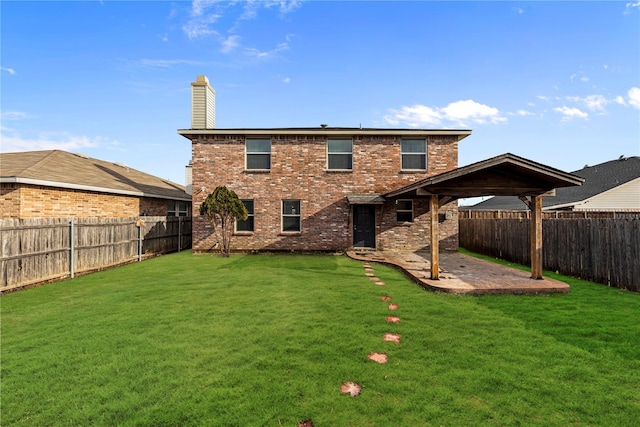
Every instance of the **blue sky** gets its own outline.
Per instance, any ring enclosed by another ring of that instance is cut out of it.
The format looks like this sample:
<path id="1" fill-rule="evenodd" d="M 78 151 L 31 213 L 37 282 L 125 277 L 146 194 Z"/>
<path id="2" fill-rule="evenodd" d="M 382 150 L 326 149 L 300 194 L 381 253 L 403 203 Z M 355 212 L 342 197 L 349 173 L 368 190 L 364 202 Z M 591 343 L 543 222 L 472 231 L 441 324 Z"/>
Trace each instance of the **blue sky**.
<path id="1" fill-rule="evenodd" d="M 177 134 L 177 129 L 190 128 L 190 83 L 203 73 L 216 90 L 216 127 L 264 127 L 331 126 L 471 129 L 474 133 L 460 143 L 460 166 L 508 152 L 567 171 L 625 156 L 640 155 L 640 2 L 514 2 L 248 1 L 102 1 L 60 2 L 1 1 L 1 152 L 58 148 L 120 163 L 184 185 L 184 168 L 191 156 L 190 142 Z"/>

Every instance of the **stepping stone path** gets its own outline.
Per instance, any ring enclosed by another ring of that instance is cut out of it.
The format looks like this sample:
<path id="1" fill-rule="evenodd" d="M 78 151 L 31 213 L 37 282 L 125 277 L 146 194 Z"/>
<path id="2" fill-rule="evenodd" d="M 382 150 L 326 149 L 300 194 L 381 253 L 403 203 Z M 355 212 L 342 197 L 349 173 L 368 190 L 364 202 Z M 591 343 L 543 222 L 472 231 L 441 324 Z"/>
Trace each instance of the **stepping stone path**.
<path id="1" fill-rule="evenodd" d="M 362 389 L 361 385 L 353 382 L 346 382 L 341 385 L 341 393 L 348 394 L 352 397 L 358 396 Z M 386 284 L 377 277 L 375 275 L 374 270 L 369 263 L 364 263 L 363 267 L 365 271 L 365 276 L 370 278 L 370 280 L 374 281 L 376 286 L 385 286 Z M 367 359 L 378 363 L 383 364 L 388 362 L 388 357 L 386 353 L 373 352 L 367 355 Z M 401 335 L 388 332 L 383 337 L 383 341 L 396 343 L 395 344 L 400 346 Z M 392 324 L 396 324 L 400 323 L 400 317 L 396 316 L 386 316 L 386 322 Z M 394 311 L 398 309 L 398 305 L 394 303 L 391 303 L 387 305 L 388 310 Z M 384 302 L 390 302 L 393 298 L 388 295 L 383 295 L 379 299 Z M 312 426 L 312 424 L 301 424 L 298 426 L 303 427 Z"/>

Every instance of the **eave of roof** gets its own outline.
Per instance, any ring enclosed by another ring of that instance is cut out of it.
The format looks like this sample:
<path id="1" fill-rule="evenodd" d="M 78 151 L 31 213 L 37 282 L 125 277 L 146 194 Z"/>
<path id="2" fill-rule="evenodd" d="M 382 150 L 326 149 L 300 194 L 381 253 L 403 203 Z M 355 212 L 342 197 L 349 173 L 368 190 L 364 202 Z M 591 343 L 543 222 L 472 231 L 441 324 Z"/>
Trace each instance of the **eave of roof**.
<path id="1" fill-rule="evenodd" d="M 434 135 L 447 135 L 458 136 L 458 141 L 472 134 L 472 130 L 426 129 L 402 129 L 380 128 L 362 128 L 334 127 L 306 128 L 303 127 L 299 128 L 225 128 L 203 129 L 183 129 L 177 130 L 179 134 L 189 139 L 193 136 L 204 135 L 243 135 L 260 136 L 283 135 L 309 135 L 342 136 L 365 135 L 372 136 L 405 136 L 416 137 Z"/>
<path id="2" fill-rule="evenodd" d="M 52 187 L 95 192 L 133 196 L 140 197 L 154 198 L 172 200 L 186 201 L 190 202 L 193 200 L 185 193 L 184 199 L 178 196 L 174 196 L 141 192 L 142 191 L 131 191 L 127 190 L 93 186 L 61 182 L 42 180 L 29 178 L 15 177 L 0 177 L 0 183 L 14 183 Z"/>

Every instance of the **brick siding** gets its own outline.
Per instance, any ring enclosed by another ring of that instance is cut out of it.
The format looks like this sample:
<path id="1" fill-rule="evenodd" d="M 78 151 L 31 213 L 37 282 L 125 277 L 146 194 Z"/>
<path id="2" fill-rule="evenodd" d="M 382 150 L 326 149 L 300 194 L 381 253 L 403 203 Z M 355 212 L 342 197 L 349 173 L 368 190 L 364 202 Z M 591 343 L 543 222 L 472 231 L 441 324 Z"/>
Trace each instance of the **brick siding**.
<path id="1" fill-rule="evenodd" d="M 130 196 L 51 187 L 19 184 L 2 184 L 0 195 L 1 218 L 47 218 L 70 217 L 119 218 L 145 215 L 154 216 L 165 216 L 167 212 L 167 199 L 143 198 Z"/>
<path id="2" fill-rule="evenodd" d="M 245 136 L 212 134 L 192 137 L 193 167 L 193 209 L 195 213 L 193 225 L 194 251 L 209 251 L 218 240 L 211 225 L 197 214 L 200 204 L 217 186 L 225 185 L 236 192 L 241 199 L 254 199 L 255 223 L 254 232 L 234 235 L 231 249 L 243 251 L 252 250 L 299 250 L 316 251 L 345 250 L 353 246 L 353 210 L 345 197 L 350 194 L 384 193 L 457 167 L 457 136 L 427 136 L 428 171 L 418 173 L 401 171 L 400 136 L 357 136 L 353 138 L 353 171 L 326 171 L 326 135 L 281 135 L 272 137 L 271 168 L 270 172 L 245 171 Z M 396 220 L 395 200 L 388 200 L 385 204 L 376 207 L 376 246 L 381 249 L 422 249 L 429 243 L 429 217 L 427 200 L 416 198 L 414 202 L 415 222 L 399 225 Z M 300 199 L 302 232 L 294 234 L 281 233 L 281 203 L 282 199 Z M 440 224 L 441 244 L 444 249 L 457 249 L 457 203 L 453 202 L 441 208 L 442 217 L 448 209 L 455 215 Z"/>

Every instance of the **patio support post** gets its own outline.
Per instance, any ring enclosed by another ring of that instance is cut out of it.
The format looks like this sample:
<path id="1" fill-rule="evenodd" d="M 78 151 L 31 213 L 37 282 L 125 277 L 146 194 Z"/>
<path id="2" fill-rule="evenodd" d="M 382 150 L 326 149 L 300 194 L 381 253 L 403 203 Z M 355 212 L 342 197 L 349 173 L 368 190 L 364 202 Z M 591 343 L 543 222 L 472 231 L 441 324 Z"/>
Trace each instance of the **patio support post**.
<path id="1" fill-rule="evenodd" d="M 438 195 L 431 195 L 429 200 L 430 208 L 430 236 L 431 274 L 430 278 L 433 280 L 439 280 L 439 242 L 438 219 L 438 207 L 439 209 Z"/>
<path id="2" fill-rule="evenodd" d="M 539 280 L 543 279 L 542 272 L 542 210 L 542 195 L 531 196 L 531 221 L 530 225 L 531 239 L 530 255 L 531 259 L 531 278 Z"/>

